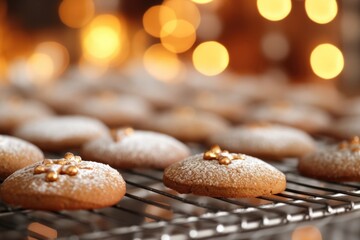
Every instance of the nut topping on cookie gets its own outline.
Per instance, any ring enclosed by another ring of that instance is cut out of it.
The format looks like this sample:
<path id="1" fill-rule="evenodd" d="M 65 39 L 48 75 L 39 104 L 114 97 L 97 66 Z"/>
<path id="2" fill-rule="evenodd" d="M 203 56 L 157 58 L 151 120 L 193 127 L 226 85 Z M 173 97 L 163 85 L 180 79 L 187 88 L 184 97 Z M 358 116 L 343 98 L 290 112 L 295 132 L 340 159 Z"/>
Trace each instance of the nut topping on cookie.
<path id="1" fill-rule="evenodd" d="M 115 141 L 121 141 L 124 137 L 132 135 L 134 133 L 134 129 L 130 127 L 126 127 L 128 128 L 124 128 L 112 131 L 111 133 L 114 140 Z"/>
<path id="2" fill-rule="evenodd" d="M 211 149 L 205 152 L 204 151 L 203 159 L 206 160 L 218 160 L 219 164 L 224 165 L 229 165 L 232 161 L 233 160 L 243 160 L 245 159 L 245 155 L 244 154 L 230 153 L 226 150 L 221 150 L 221 148 L 217 145 L 215 145 L 211 147 Z"/>
<path id="3" fill-rule="evenodd" d="M 53 160 L 45 159 L 42 163 L 42 165 L 40 165 L 34 168 L 34 175 L 39 174 L 46 173 L 45 179 L 47 182 L 51 182 L 55 181 L 59 178 L 59 174 L 63 175 L 65 174 L 69 176 L 75 176 L 79 171 L 79 169 L 89 169 L 88 167 L 84 167 L 80 166 L 81 158 L 80 156 L 76 156 L 73 154 L 68 152 L 64 156 L 64 158 L 60 159 Z"/>
<path id="4" fill-rule="evenodd" d="M 351 140 L 347 141 L 344 141 L 339 144 L 338 145 L 338 149 L 341 150 L 349 149 L 350 150 L 353 152 L 360 152 L 360 138 L 358 136 L 354 136 Z"/>

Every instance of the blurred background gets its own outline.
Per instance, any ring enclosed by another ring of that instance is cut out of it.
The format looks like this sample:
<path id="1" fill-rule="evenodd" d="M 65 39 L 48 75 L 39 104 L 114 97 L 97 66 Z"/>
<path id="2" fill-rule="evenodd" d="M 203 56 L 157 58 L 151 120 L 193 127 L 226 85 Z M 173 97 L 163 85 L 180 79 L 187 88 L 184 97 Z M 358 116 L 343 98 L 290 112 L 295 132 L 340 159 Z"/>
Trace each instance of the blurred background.
<path id="1" fill-rule="evenodd" d="M 164 0 L 145 1 L 97 0 L 0 0 L 0 81 L 1 85 L 12 84 L 29 84 L 40 85 L 50 83 L 67 74 L 80 78 L 99 79 L 103 78 L 110 72 L 142 72 L 143 76 L 170 83 L 175 83 L 193 77 L 194 73 L 211 78 L 220 77 L 229 72 L 239 75 L 249 75 L 269 77 L 277 81 L 296 82 L 329 81 L 335 84 L 344 92 L 351 94 L 359 92 L 360 86 L 359 50 L 360 32 L 360 3 L 356 0 L 337 1 L 333 0 L 260 0 L 256 1 L 252 0 Z"/>

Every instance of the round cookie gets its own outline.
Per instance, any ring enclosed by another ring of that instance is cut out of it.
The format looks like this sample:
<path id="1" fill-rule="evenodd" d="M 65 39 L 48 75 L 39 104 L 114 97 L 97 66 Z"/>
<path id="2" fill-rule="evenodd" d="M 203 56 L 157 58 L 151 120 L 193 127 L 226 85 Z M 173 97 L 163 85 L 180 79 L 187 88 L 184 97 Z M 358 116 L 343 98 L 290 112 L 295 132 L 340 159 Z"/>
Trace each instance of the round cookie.
<path id="1" fill-rule="evenodd" d="M 332 145 L 320 148 L 315 152 L 304 157 L 299 160 L 298 169 L 301 174 L 314 178 L 332 181 L 360 181 L 360 141 L 359 137 L 355 137 L 349 141 L 342 142 L 337 145 Z"/>
<path id="2" fill-rule="evenodd" d="M 150 121 L 143 125 L 144 128 L 147 129 L 164 133 L 172 136 L 180 140 L 187 142 L 198 142 L 205 141 L 210 135 L 221 132 L 226 131 L 229 127 L 229 123 L 224 119 L 219 116 L 213 114 L 200 111 L 197 111 L 192 108 L 186 107 L 182 108 L 178 108 L 171 111 L 164 112 L 155 116 Z"/>
<path id="3" fill-rule="evenodd" d="M 0 190 L 1 198 L 4 202 L 14 206 L 20 206 L 24 208 L 46 210 L 68 210 L 85 209 L 102 208 L 116 204 L 124 195 L 126 191 L 125 183 L 118 171 L 105 164 L 87 161 L 81 161 L 81 158 L 70 153 L 66 153 L 64 158 L 51 160 L 46 159 L 42 162 L 36 163 L 17 171 L 8 177 L 3 183 Z"/>
<path id="4" fill-rule="evenodd" d="M 286 187 L 286 179 L 285 175 L 275 168 L 259 159 L 247 155 L 234 153 L 230 153 L 226 151 L 222 151 L 218 146 L 214 146 L 208 151 L 203 154 L 198 154 L 190 157 L 180 162 L 176 163 L 165 169 L 163 179 L 165 186 L 173 189 L 180 193 L 191 193 L 204 196 L 236 198 L 245 197 L 254 197 L 275 194 L 284 191 Z"/>
<path id="5" fill-rule="evenodd" d="M 56 117 L 31 121 L 24 124 L 15 130 L 14 135 L 33 143 L 44 150 L 51 151 L 59 151 L 71 148 L 79 148 L 86 142 L 104 135 L 108 134 L 108 128 L 98 120 L 86 117 L 76 116 L 63 116 L 61 117 Z"/>
<path id="6" fill-rule="evenodd" d="M 232 122 L 241 122 L 243 119 L 247 111 L 246 106 L 246 100 L 242 97 L 237 94 L 224 94 L 207 91 L 203 91 L 196 93 L 190 101 L 191 105 L 196 109 L 213 113 L 219 115 L 224 118 Z"/>
<path id="7" fill-rule="evenodd" d="M 26 99 L 17 96 L 13 96 L 6 99 L 2 99 L 0 102 L 0 132 L 5 133 L 10 133 L 18 126 L 29 121 L 36 119 L 45 118 L 54 115 L 53 111 L 43 103 L 33 100 Z"/>
<path id="8" fill-rule="evenodd" d="M 190 152 L 187 146 L 170 136 L 163 134 L 154 132 L 133 130 L 132 128 L 127 128 L 114 131 L 113 133 L 113 137 L 108 136 L 94 140 L 84 145 L 82 153 L 85 158 L 91 160 L 106 163 L 117 168 L 142 168 L 147 167 L 160 168 L 164 168 L 189 156 Z"/>
<path id="9" fill-rule="evenodd" d="M 82 100 L 80 104 L 74 109 L 74 113 L 89 116 L 100 120 L 110 127 L 115 127 L 126 126 L 130 125 L 133 126 L 149 118 L 149 116 L 152 112 L 151 106 L 144 100 L 138 97 L 129 95 L 119 95 L 113 92 L 109 91 L 103 91 L 88 97 Z"/>
<path id="10" fill-rule="evenodd" d="M 305 105 L 300 104 L 296 104 L 286 101 L 276 101 L 274 102 L 268 103 L 255 107 L 249 112 L 248 119 L 250 121 L 263 121 L 277 123 L 287 125 L 298 128 L 310 133 L 320 132 L 327 128 L 331 124 L 331 119 L 329 115 L 325 112 L 320 109 L 313 107 Z"/>
<path id="11" fill-rule="evenodd" d="M 32 144 L 17 138 L 4 135 L 0 135 L 0 179 L 3 180 L 16 171 L 27 166 L 43 160 L 44 158 L 42 151 Z"/>
<path id="12" fill-rule="evenodd" d="M 260 157 L 264 157 L 272 159 L 280 159 L 288 157 L 299 157 L 315 150 L 315 144 L 312 138 L 306 133 L 301 130 L 290 127 L 267 123 L 250 123 L 231 129 L 226 132 L 214 135 L 208 140 L 211 145 L 217 144 L 221 147 L 234 152 L 240 152 L 254 156 Z"/>

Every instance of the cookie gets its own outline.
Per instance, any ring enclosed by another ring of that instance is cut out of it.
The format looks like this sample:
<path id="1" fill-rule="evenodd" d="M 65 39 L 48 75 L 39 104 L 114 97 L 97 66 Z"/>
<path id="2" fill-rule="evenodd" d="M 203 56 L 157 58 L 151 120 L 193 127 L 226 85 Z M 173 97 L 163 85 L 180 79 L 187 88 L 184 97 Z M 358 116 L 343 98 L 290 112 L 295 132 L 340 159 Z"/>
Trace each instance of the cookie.
<path id="1" fill-rule="evenodd" d="M 198 154 L 190 157 L 180 162 L 174 164 L 165 169 L 163 177 L 164 185 L 175 190 L 180 193 L 192 193 L 198 195 L 217 197 L 239 198 L 244 197 L 254 197 L 275 194 L 284 191 L 286 186 L 286 178 L 284 174 L 272 166 L 257 158 L 242 154 L 236 153 L 231 153 L 221 150 L 218 146 L 214 146 L 208 151 L 203 154 Z"/>
<path id="2" fill-rule="evenodd" d="M 170 136 L 163 134 L 154 132 L 133 130 L 132 128 L 127 128 L 114 131 L 113 133 L 113 137 L 107 136 L 87 143 L 83 148 L 82 155 L 87 159 L 108 164 L 117 168 L 164 168 L 189 156 L 190 152 L 187 146 Z"/>
<path id="3" fill-rule="evenodd" d="M 54 115 L 53 111 L 43 103 L 33 100 L 25 99 L 21 97 L 17 96 L 13 96 L 8 98 L 0 100 L 0 133 L 10 133 L 17 127 L 25 122 L 37 119 L 44 118 Z"/>
<path id="4" fill-rule="evenodd" d="M 59 151 L 74 148 L 76 149 L 82 146 L 86 142 L 104 135 L 108 134 L 108 128 L 98 120 L 86 117 L 76 116 L 64 116 L 60 117 L 56 117 L 31 121 L 24 124 L 15 130 L 14 135 L 33 143 L 42 149 L 48 151 Z"/>
<path id="5" fill-rule="evenodd" d="M 315 82 L 298 84 L 290 86 L 286 91 L 282 91 L 287 94 L 285 94 L 285 98 L 290 101 L 297 103 L 309 105 L 314 107 L 321 108 L 321 109 L 337 115 L 341 109 L 342 105 L 343 97 L 340 92 L 332 82 L 326 81 L 328 82 L 322 81 L 320 82 Z"/>
<path id="6" fill-rule="evenodd" d="M 327 128 L 331 123 L 331 117 L 325 112 L 321 109 L 305 105 L 292 103 L 288 101 L 276 101 L 256 106 L 250 111 L 247 118 L 249 122 L 256 121 L 263 121 L 277 123 L 286 125 L 301 129 L 307 132 L 311 133 L 315 133 L 320 132 Z"/>
<path id="7" fill-rule="evenodd" d="M 260 123 L 250 123 L 231 129 L 227 132 L 213 135 L 209 140 L 210 145 L 218 144 L 221 147 L 234 152 L 240 152 L 254 156 L 260 157 L 264 157 L 272 159 L 282 159 L 288 157 L 300 157 L 315 150 L 315 144 L 312 138 L 308 134 L 301 130 L 286 126 L 284 126 L 268 123 Z"/>
<path id="8" fill-rule="evenodd" d="M 71 210 L 101 208 L 116 204 L 124 195 L 126 190 L 125 182 L 118 171 L 104 164 L 88 161 L 82 161 L 80 156 L 75 156 L 71 153 L 66 153 L 64 158 L 51 160 L 47 159 L 24 168 L 17 171 L 8 177 L 1 186 L 0 193 L 3 201 L 13 206 L 20 206 L 24 208 L 32 209 L 49 210 L 53 211 L 58 210 Z"/>
<path id="9" fill-rule="evenodd" d="M 313 153 L 301 158 L 298 165 L 298 169 L 301 174 L 311 177 L 325 180 L 334 181 L 360 181 L 360 141 L 359 137 L 354 137 L 348 141 L 344 141 L 336 145 L 324 146 Z"/>
<path id="10" fill-rule="evenodd" d="M 0 179 L 3 180 L 14 172 L 22 168 L 35 163 L 43 160 L 44 156 L 41 150 L 32 144 L 17 138 L 4 135 L 0 135 Z"/>
<path id="11" fill-rule="evenodd" d="M 196 94 L 190 101 L 191 105 L 196 109 L 213 113 L 219 115 L 224 118 L 232 122 L 238 123 L 242 121 L 247 111 L 246 106 L 246 101 L 242 97 L 237 94 L 220 94 L 208 91 L 202 91 Z"/>
<path id="12" fill-rule="evenodd" d="M 87 97 L 82 100 L 80 104 L 74 109 L 74 113 L 77 114 L 89 116 L 100 120 L 104 123 L 110 127 L 135 126 L 139 123 L 146 120 L 152 112 L 151 106 L 144 100 L 138 97 L 124 94 L 120 95 L 110 91 L 102 91 Z"/>
<path id="13" fill-rule="evenodd" d="M 146 129 L 164 133 L 172 136 L 180 140 L 187 142 L 201 142 L 206 140 L 210 135 L 221 132 L 226 131 L 229 127 L 229 123 L 224 119 L 214 114 L 200 111 L 196 111 L 195 109 L 188 107 L 183 107 L 161 113 L 155 116 L 147 122 L 142 127 Z"/>

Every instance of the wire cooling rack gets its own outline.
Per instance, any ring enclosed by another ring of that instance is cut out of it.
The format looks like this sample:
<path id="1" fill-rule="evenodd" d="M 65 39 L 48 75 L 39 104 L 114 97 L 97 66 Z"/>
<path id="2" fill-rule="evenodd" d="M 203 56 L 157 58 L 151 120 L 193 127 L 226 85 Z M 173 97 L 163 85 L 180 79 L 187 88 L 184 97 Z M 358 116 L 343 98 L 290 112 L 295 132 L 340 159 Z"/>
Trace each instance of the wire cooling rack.
<path id="1" fill-rule="evenodd" d="M 179 194 L 172 190 L 165 187 L 162 183 L 162 170 L 125 170 L 120 171 L 127 183 L 127 192 L 124 198 L 115 206 L 98 210 L 82 211 L 65 211 L 57 212 L 28 210 L 11 208 L 2 203 L 0 207 L 0 239 L 16 239 L 25 237 L 39 239 L 59 238 L 82 239 L 198 239 L 215 238 L 238 239 L 253 238 L 257 236 L 264 236 L 284 231 L 287 227 L 322 220 L 330 223 L 343 216 L 353 216 L 358 215 L 356 210 L 360 209 L 360 184 L 354 183 L 338 183 L 316 180 L 300 176 L 296 170 L 295 161 L 289 160 L 282 163 L 273 164 L 287 175 L 287 187 L 285 192 L 267 197 L 236 199 L 202 197 L 189 194 Z"/>

